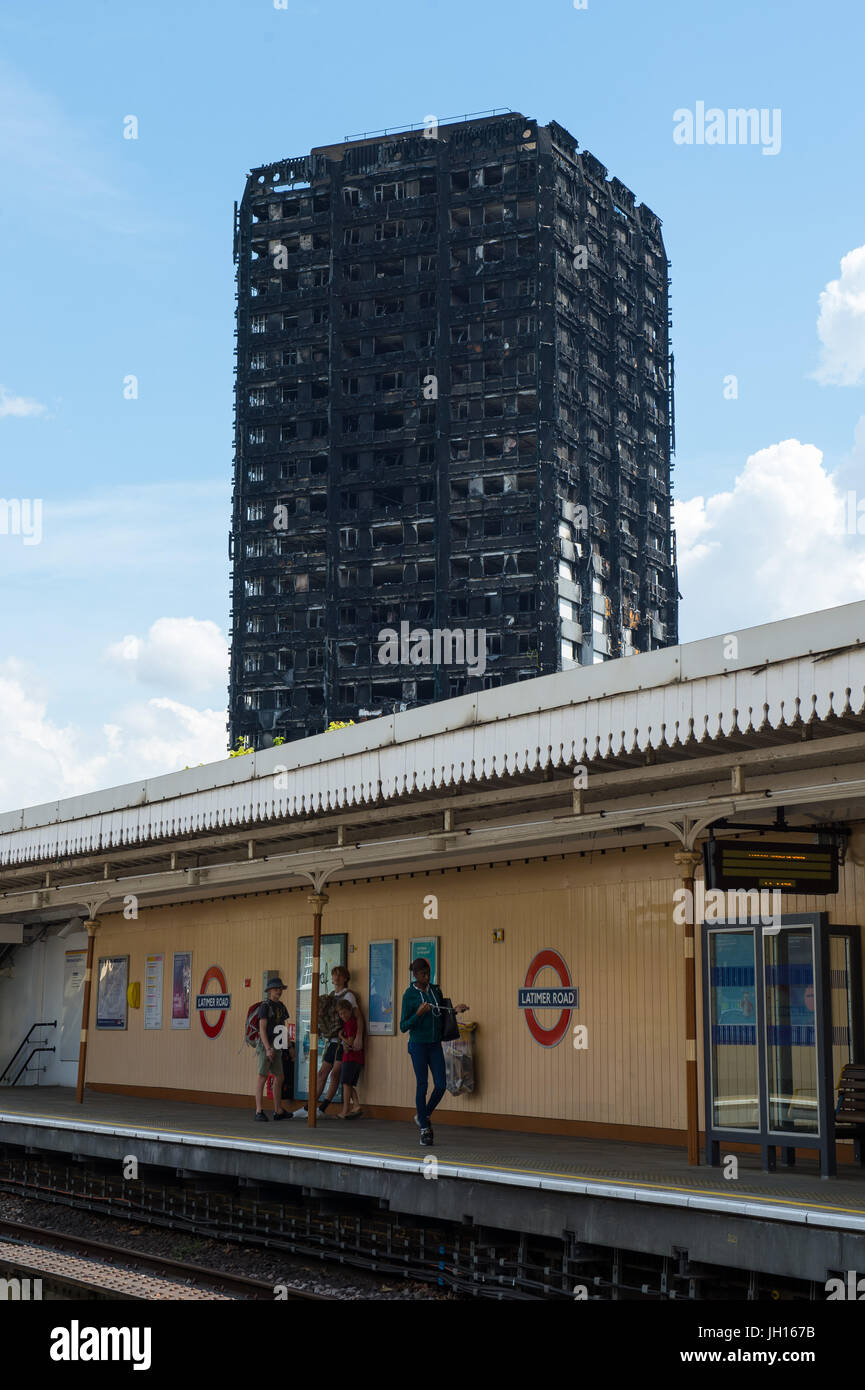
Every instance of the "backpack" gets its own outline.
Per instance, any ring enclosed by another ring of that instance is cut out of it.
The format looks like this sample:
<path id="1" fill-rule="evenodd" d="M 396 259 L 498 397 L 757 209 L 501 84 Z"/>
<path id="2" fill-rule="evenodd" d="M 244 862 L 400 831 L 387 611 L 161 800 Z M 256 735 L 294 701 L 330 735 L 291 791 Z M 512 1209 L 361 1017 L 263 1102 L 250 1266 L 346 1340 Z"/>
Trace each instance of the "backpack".
<path id="1" fill-rule="evenodd" d="M 247 1012 L 244 1029 L 244 1040 L 249 1047 L 255 1048 L 260 1039 L 258 1012 L 261 1006 L 262 1001 L 251 1005 Z"/>
<path id="2" fill-rule="evenodd" d="M 268 1023 L 273 1024 L 274 1016 L 278 1017 L 278 1005 L 266 999 L 250 1006 L 247 1012 L 244 1033 L 245 1042 L 254 1049 L 260 1040 L 258 1012 L 263 1002 L 269 1006 Z M 284 1011 L 283 1025 L 287 1025 L 290 1015 L 288 1008 L 283 1005 Z"/>
<path id="3" fill-rule="evenodd" d="M 342 1021 L 338 1011 L 338 1003 L 334 991 L 320 998 L 318 1008 L 318 1031 L 320 1036 L 331 1040 L 340 1030 Z"/>

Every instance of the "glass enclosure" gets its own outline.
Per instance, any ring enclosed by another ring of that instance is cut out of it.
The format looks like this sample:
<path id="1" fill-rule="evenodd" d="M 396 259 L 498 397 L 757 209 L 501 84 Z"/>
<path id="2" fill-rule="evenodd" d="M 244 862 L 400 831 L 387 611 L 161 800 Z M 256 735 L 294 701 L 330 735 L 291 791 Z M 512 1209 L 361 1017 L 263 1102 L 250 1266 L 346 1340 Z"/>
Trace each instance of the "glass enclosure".
<path id="1" fill-rule="evenodd" d="M 848 936 L 832 935 L 830 942 L 830 967 L 832 1046 L 832 1070 L 836 1083 L 845 1064 L 855 1061 L 854 1051 L 855 1029 L 854 1004 L 851 982 L 853 978 L 852 943 Z"/>
<path id="2" fill-rule="evenodd" d="M 769 1130 L 819 1135 L 817 1038 L 815 1020 L 815 981 L 813 933 L 809 926 L 765 930 L 763 939 L 766 1034 L 766 1071 Z"/>
<path id="3" fill-rule="evenodd" d="M 836 1171 L 834 1111 L 839 1073 L 846 1063 L 864 1060 L 859 929 L 829 923 L 828 913 L 804 913 L 777 918 L 703 924 L 704 1061 L 707 1145 L 710 1163 L 718 1164 L 721 1141 L 749 1140 L 761 1147 L 764 1169 L 774 1169 L 778 1148 L 789 1166 L 795 1164 L 795 1149 L 819 1150 L 821 1171 L 826 1177 Z"/>
<path id="4" fill-rule="evenodd" d="M 709 936 L 709 981 L 710 1047 L 714 1123 L 719 1128 L 759 1129 L 758 1056 L 756 1042 L 755 944 L 753 928 L 740 931 L 710 931 Z"/>

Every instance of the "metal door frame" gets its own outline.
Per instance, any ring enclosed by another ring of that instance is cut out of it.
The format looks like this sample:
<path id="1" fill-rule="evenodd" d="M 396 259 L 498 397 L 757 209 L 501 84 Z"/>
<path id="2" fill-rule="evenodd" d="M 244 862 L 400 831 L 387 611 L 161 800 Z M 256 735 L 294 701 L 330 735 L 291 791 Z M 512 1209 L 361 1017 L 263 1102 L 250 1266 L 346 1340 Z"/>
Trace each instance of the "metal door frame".
<path id="1" fill-rule="evenodd" d="M 721 920 L 701 923 L 702 965 L 704 1089 L 706 1149 L 706 1162 L 720 1167 L 720 1143 L 752 1143 L 760 1146 L 763 1172 L 776 1171 L 776 1149 L 781 1148 L 786 1166 L 793 1167 L 797 1147 L 819 1150 L 821 1177 L 836 1175 L 835 1116 L 835 1079 L 833 1074 L 830 958 L 830 938 L 837 935 L 851 941 L 849 987 L 852 999 L 853 1036 L 850 1041 L 854 1061 L 863 1057 L 863 1006 L 861 972 L 861 944 L 858 926 L 830 925 L 827 912 L 783 914 L 777 923 L 764 923 L 759 917 L 746 922 Z M 815 1043 L 817 1048 L 818 1134 L 793 1136 L 770 1128 L 767 1059 L 764 936 L 798 926 L 809 926 L 812 932 L 815 988 Z M 709 942 L 710 932 L 745 931 L 753 933 L 755 965 L 755 1022 L 757 1053 L 759 1126 L 752 1130 L 715 1127 L 712 1101 Z"/>

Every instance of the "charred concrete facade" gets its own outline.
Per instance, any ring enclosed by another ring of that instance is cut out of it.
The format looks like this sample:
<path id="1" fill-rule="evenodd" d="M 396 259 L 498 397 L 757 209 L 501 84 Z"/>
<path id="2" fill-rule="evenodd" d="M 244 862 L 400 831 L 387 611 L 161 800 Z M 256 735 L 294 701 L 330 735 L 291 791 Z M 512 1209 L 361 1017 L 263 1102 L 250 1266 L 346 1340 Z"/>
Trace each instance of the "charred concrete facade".
<path id="1" fill-rule="evenodd" d="M 255 746 L 320 732 L 330 722 L 398 709 L 677 642 L 677 587 L 670 510 L 670 462 L 673 439 L 667 264 L 659 219 L 560 126 L 509 114 L 329 146 L 251 172 L 235 221 L 237 339 L 230 740 L 245 737 Z M 481 659 L 450 644 L 449 634 L 486 633 Z M 446 636 L 437 662 L 415 638 L 437 630 Z M 386 628 L 404 640 L 384 665 L 379 635 Z"/>

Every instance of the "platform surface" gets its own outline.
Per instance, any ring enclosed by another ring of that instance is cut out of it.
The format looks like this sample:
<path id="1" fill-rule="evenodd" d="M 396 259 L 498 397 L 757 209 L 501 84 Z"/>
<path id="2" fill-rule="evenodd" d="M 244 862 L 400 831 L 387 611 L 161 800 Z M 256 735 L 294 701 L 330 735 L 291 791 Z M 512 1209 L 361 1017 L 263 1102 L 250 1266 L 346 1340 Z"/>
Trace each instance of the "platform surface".
<path id="1" fill-rule="evenodd" d="M 314 1130 L 298 1117 L 281 1124 L 254 1122 L 252 1108 L 216 1107 L 87 1091 L 82 1105 L 76 1103 L 73 1089 L 28 1087 L 0 1090 L 0 1142 L 19 1143 L 23 1127 L 53 1131 L 52 1147 L 56 1147 L 59 1132 L 69 1132 L 69 1151 L 75 1151 L 74 1132 L 129 1138 L 139 1137 L 169 1145 L 183 1144 L 196 1150 L 229 1149 L 254 1155 L 277 1154 L 354 1167 L 420 1172 L 434 1155 L 441 1176 L 457 1176 L 487 1182 L 743 1214 L 865 1232 L 865 1171 L 844 1165 L 837 1178 L 821 1180 L 815 1163 L 799 1163 L 793 1171 L 780 1166 L 775 1174 L 762 1173 L 758 1156 L 738 1154 L 738 1178 L 725 1180 L 722 1169 L 689 1166 L 684 1149 L 632 1143 L 445 1125 L 436 1128 L 434 1149 L 421 1148 L 415 1124 L 361 1117 L 343 1122 L 332 1113 L 320 1118 Z"/>

